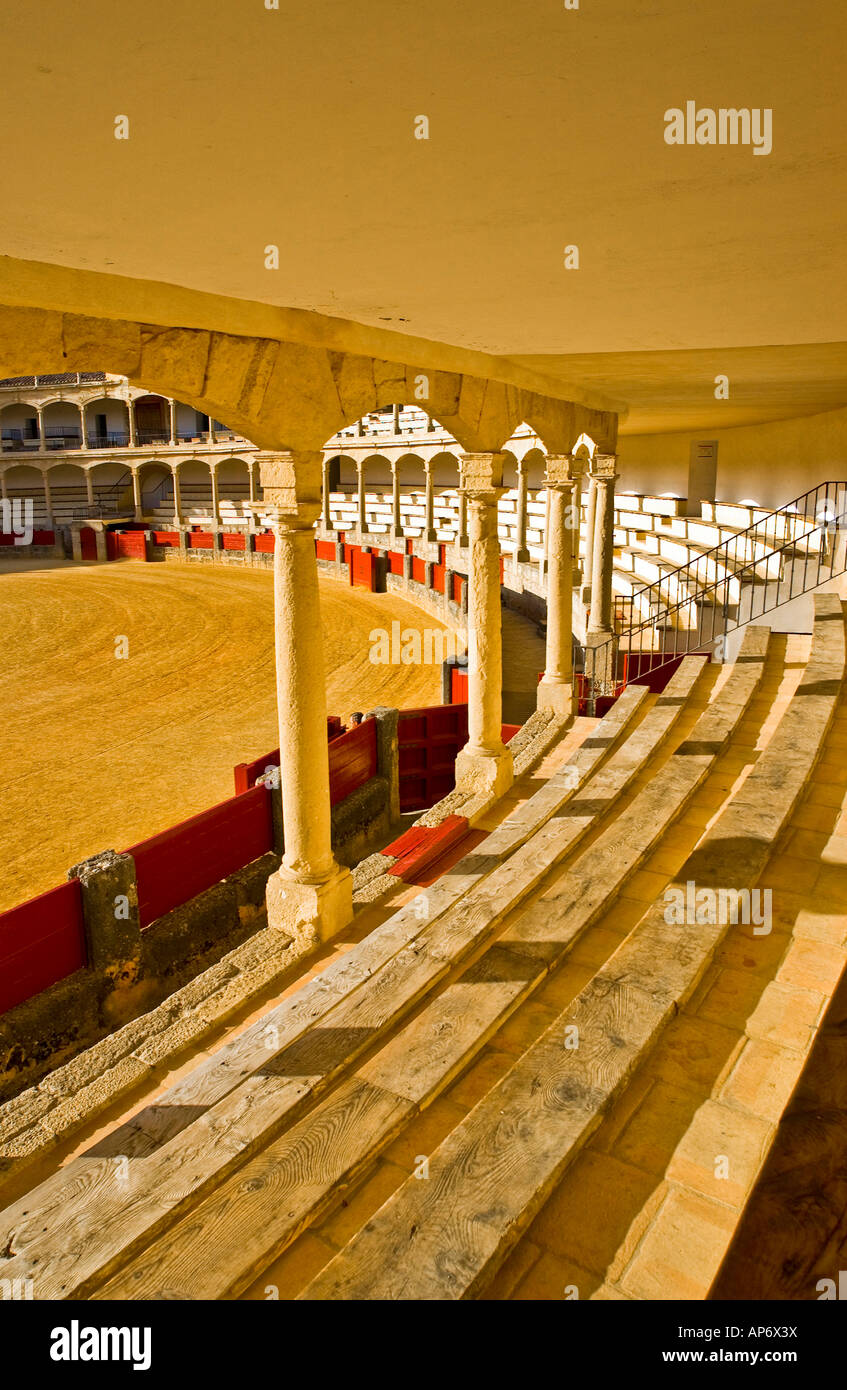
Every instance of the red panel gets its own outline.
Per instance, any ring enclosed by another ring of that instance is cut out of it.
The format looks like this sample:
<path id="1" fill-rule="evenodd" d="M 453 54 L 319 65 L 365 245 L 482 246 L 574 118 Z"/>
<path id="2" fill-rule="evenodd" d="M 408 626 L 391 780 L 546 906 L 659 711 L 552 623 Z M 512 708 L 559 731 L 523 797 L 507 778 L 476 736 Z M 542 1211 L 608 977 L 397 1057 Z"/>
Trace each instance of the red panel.
<path id="1" fill-rule="evenodd" d="M 513 724 L 501 724 L 501 739 L 504 744 L 508 744 L 511 740 L 519 731 L 522 726 Z"/>
<path id="2" fill-rule="evenodd" d="M 388 568 L 390 573 L 402 576 L 404 572 L 404 555 L 395 551 L 388 551 Z"/>
<path id="3" fill-rule="evenodd" d="M 452 598 L 454 602 L 461 603 L 462 591 L 462 584 L 465 577 L 454 572 L 452 579 Z"/>
<path id="4" fill-rule="evenodd" d="M 0 546 L 10 546 L 15 544 L 15 535 L 11 532 L 0 532 Z"/>
<path id="5" fill-rule="evenodd" d="M 250 762 L 237 765 L 234 769 L 235 794 L 240 794 L 252 788 L 255 784 L 256 778 L 264 773 L 267 767 L 278 767 L 280 762 L 279 748 Z M 342 720 L 337 716 L 327 716 L 327 734 L 329 741 L 338 737 L 343 733 Z"/>
<path id="6" fill-rule="evenodd" d="M 245 551 L 246 547 L 246 536 L 242 533 L 230 532 L 224 532 L 222 535 L 223 549 L 233 551 Z"/>
<path id="7" fill-rule="evenodd" d="M 367 782 L 377 771 L 376 721 L 372 719 L 365 721 L 329 743 L 330 802 L 334 806 Z"/>
<path id="8" fill-rule="evenodd" d="M 141 927 L 146 927 L 172 909 L 184 903 L 273 848 L 273 830 L 270 794 L 265 787 L 253 787 L 242 795 L 234 797 L 176 826 L 129 848 L 136 866 Z"/>
<path id="9" fill-rule="evenodd" d="M 425 584 L 426 580 L 426 566 L 424 560 L 414 555 L 412 560 L 411 575 L 412 579 L 421 584 Z"/>
<path id="10" fill-rule="evenodd" d="M 85 560 L 96 560 L 97 556 L 96 538 L 96 534 L 92 527 L 82 527 L 80 531 L 81 558 Z"/>
<path id="11" fill-rule="evenodd" d="M 451 815 L 447 817 L 437 826 L 424 828 L 421 838 L 398 858 L 396 863 L 388 870 L 389 874 L 402 878 L 408 882 L 415 881 L 425 869 L 433 864 L 453 845 L 465 837 L 469 827 L 467 817 Z M 396 854 L 400 843 L 405 837 L 390 847 L 383 853 Z"/>
<path id="12" fill-rule="evenodd" d="M 106 532 L 106 541 L 107 559 L 111 561 L 116 559 L 118 554 L 117 543 L 117 535 L 113 532 Z"/>
<path id="13" fill-rule="evenodd" d="M 443 595 L 445 592 L 445 568 L 443 564 L 434 564 L 432 568 L 432 588 Z"/>
<path id="14" fill-rule="evenodd" d="M 400 810 L 418 810 L 430 806 L 453 789 L 455 782 L 455 757 L 467 740 L 467 704 L 449 704 L 400 712 L 398 727 L 400 770 Z"/>
<path id="15" fill-rule="evenodd" d="M 152 536 L 154 544 L 164 546 L 175 547 L 179 547 L 179 533 L 172 531 L 153 531 Z"/>
<path id="16" fill-rule="evenodd" d="M 316 542 L 316 554 L 317 558 L 331 561 L 335 561 L 335 542 L 318 540 Z"/>
<path id="17" fill-rule="evenodd" d="M 504 558 L 505 557 L 501 556 L 499 561 L 500 583 L 502 585 L 504 581 Z"/>
<path id="18" fill-rule="evenodd" d="M 142 530 L 117 533 L 107 533 L 107 542 L 109 535 L 115 534 L 116 544 L 116 558 L 129 558 L 146 560 L 146 549 L 145 534 Z"/>
<path id="19" fill-rule="evenodd" d="M 273 532 L 266 534 L 256 534 L 255 539 L 255 551 L 259 553 L 273 553 L 275 546 L 275 537 Z"/>
<path id="20" fill-rule="evenodd" d="M 466 668 L 462 668 L 454 666 L 451 669 L 450 677 L 451 681 L 451 703 L 466 703 L 468 699 L 468 678 Z"/>
<path id="21" fill-rule="evenodd" d="M 213 536 L 211 532 L 199 531 L 192 531 L 188 533 L 188 544 L 190 548 L 194 548 L 213 549 Z"/>
<path id="22" fill-rule="evenodd" d="M 55 533 L 51 530 L 34 530 L 32 544 L 35 545 L 53 545 L 55 542 Z"/>
<path id="23" fill-rule="evenodd" d="M 439 543 L 439 564 L 444 565 L 446 561 L 446 544 L 442 543 Z"/>
<path id="24" fill-rule="evenodd" d="M 405 553 L 408 555 L 412 555 L 414 551 L 414 540 L 411 538 L 407 538 L 405 542 Z"/>
<path id="25" fill-rule="evenodd" d="M 0 1014 L 12 1008 L 87 964 L 80 884 L 75 878 L 0 915 Z"/>
<path id="26" fill-rule="evenodd" d="M 358 547 L 353 547 L 351 559 L 351 582 L 354 586 L 365 588 L 373 592 L 375 579 L 375 558 L 373 554 L 365 552 Z"/>

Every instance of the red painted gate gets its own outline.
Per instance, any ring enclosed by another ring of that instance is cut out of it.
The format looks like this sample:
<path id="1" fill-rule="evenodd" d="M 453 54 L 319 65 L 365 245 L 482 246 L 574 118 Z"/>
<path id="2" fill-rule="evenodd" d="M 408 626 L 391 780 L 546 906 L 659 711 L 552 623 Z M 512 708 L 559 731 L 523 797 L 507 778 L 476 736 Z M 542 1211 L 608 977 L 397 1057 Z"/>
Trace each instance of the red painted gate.
<path id="1" fill-rule="evenodd" d="M 80 536 L 81 558 L 84 560 L 97 560 L 96 534 L 93 528 L 87 527 L 80 528 Z"/>

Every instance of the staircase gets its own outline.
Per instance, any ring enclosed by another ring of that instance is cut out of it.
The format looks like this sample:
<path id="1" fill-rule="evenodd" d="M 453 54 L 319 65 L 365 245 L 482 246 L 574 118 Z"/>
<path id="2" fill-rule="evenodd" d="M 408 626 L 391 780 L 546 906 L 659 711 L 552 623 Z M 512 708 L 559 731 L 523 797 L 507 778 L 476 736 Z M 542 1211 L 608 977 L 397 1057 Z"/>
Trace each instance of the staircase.
<path id="1" fill-rule="evenodd" d="M 33 1278 L 35 1298 L 339 1299 L 704 1298 L 717 1274 L 845 961 L 844 931 L 822 934 L 805 909 L 847 915 L 847 874 L 806 829 L 833 840 L 847 822 L 845 624 L 838 596 L 817 595 L 812 639 L 748 627 L 738 661 L 724 667 L 687 655 L 660 696 L 630 685 L 602 720 L 578 719 L 537 771 L 524 777 L 478 828 L 473 846 L 424 889 L 400 881 L 391 903 L 364 908 L 329 963 L 266 1003 L 200 1056 L 170 1056 L 139 1070 L 134 1092 L 67 1151 L 50 1149 L 35 1087 L 0 1111 L 8 1141 L 0 1178 L 0 1278 Z M 689 885 L 712 892 L 773 889 L 771 931 L 719 919 L 682 923 L 668 916 L 668 891 Z"/>
<path id="2" fill-rule="evenodd" d="M 847 482 L 829 481 L 817 485 L 771 513 L 763 513 L 744 529 L 731 532 L 718 544 L 703 551 L 687 535 L 684 543 L 651 539 L 659 554 L 677 562 L 693 549 L 697 552 L 684 563 L 660 567 L 655 581 L 615 598 L 615 634 L 608 641 L 585 650 L 578 670 L 589 709 L 595 708 L 597 697 L 613 695 L 625 680 L 623 657 L 631 658 L 630 669 L 642 676 L 693 652 L 713 649 L 716 643 L 726 644 L 728 633 L 841 576 L 847 569 Z M 615 570 L 631 567 L 633 575 L 645 567 L 638 550 L 616 547 Z"/>

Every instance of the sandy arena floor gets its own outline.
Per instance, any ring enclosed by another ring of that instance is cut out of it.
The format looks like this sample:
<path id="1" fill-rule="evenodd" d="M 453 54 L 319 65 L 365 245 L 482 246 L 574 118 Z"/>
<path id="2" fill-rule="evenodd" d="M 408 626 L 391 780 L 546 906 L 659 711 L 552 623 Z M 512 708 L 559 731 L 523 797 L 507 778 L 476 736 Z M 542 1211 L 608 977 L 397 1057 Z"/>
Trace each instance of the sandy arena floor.
<path id="1" fill-rule="evenodd" d="M 261 755 L 277 746 L 273 650 L 272 575 L 267 571 L 126 562 L 108 565 L 0 562 L 0 622 L 5 716 L 0 726 L 3 796 L 0 805 L 0 911 L 64 881 L 68 867 L 100 850 L 124 848 L 232 795 L 232 765 Z M 440 672 L 436 666 L 376 666 L 369 661 L 369 631 L 398 619 L 403 627 L 439 627 L 437 620 L 393 595 L 373 595 L 325 578 L 322 593 L 329 712 L 343 716 L 384 703 L 407 707 L 440 703 Z M 129 638 L 129 659 L 115 659 L 115 638 Z"/>

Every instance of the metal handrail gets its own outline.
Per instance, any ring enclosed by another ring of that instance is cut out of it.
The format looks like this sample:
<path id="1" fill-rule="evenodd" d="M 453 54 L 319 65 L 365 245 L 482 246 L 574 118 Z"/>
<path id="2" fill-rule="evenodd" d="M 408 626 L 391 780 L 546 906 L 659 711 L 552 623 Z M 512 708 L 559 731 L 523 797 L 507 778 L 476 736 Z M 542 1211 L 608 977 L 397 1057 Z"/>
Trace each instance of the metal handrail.
<path id="1" fill-rule="evenodd" d="M 815 588 L 847 570 L 847 548 L 828 544 L 830 536 L 847 528 L 847 482 L 831 481 L 819 484 L 667 576 L 615 602 L 618 613 L 629 611 L 629 622 L 620 619 L 620 630 L 599 645 L 585 648 L 576 670 L 583 676 L 582 689 L 593 712 L 599 697 L 613 695 L 620 690 L 619 657 L 637 658 L 637 675 L 643 675 L 688 654 L 706 649 L 733 630 Z M 775 542 L 779 520 L 789 519 L 808 529 Z M 637 621 L 632 621 L 635 605 L 646 600 L 654 610 Z M 661 592 L 672 584 L 682 595 L 673 603 Z M 742 560 L 738 552 L 744 544 L 752 544 L 753 554 Z M 705 564 L 712 577 L 705 579 L 696 571 Z M 766 549 L 769 526 L 772 531 L 771 549 Z M 749 595 L 749 611 L 745 611 L 745 594 Z M 633 675 L 627 670 L 623 683 Z M 756 603 L 757 589 L 762 599 Z"/>

